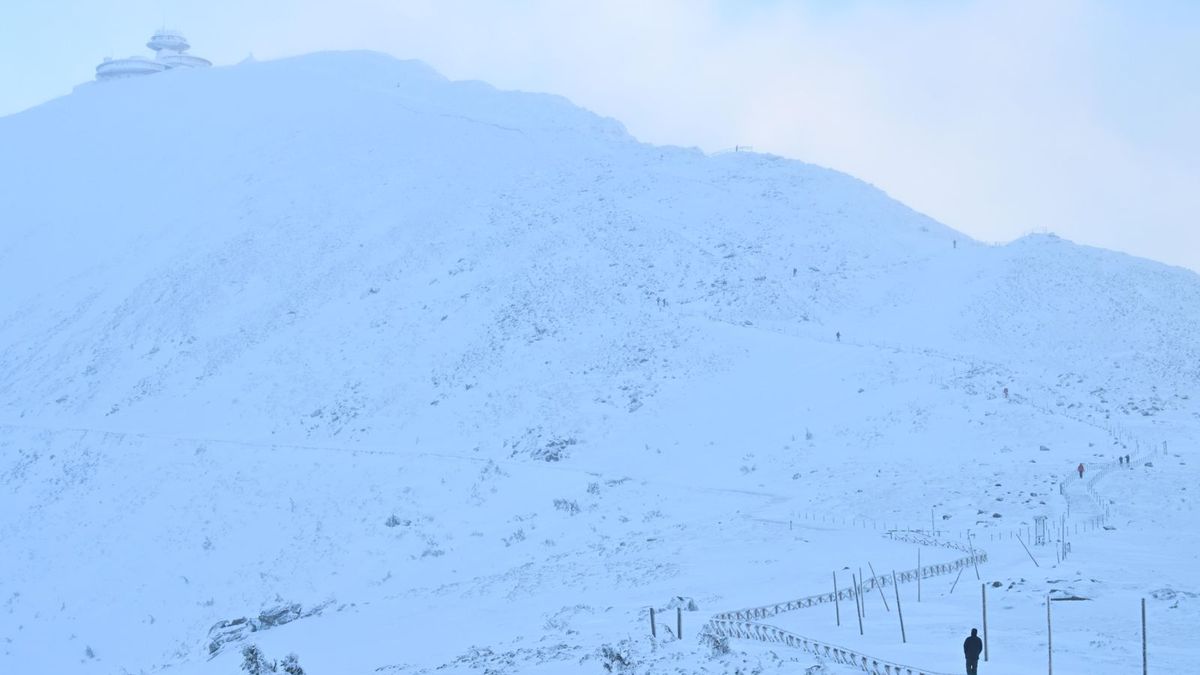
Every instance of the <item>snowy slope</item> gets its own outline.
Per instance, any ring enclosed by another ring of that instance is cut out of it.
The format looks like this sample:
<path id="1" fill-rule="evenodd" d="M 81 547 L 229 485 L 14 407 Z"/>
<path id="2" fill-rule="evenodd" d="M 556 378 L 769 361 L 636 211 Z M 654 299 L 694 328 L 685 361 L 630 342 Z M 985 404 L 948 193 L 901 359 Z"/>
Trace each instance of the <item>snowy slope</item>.
<path id="1" fill-rule="evenodd" d="M 988 672 L 1027 672 L 1019 647 L 1039 638 L 1037 603 L 1066 571 L 1034 566 L 1011 537 L 1041 515 L 1067 517 L 1070 469 L 1128 452 L 1180 452 L 1170 476 L 1159 461 L 1096 483 L 1111 498 L 1109 530 L 1085 530 L 1103 510 L 1085 498 L 1070 516 L 1085 526 L 1070 563 L 1098 605 L 1160 592 L 1164 631 L 1197 620 L 1189 574 L 1199 546 L 1186 493 L 1200 369 L 1200 281 L 1194 273 L 1038 235 L 999 248 L 976 243 L 844 174 L 776 157 L 649 146 L 563 99 L 446 80 L 423 65 L 368 53 L 332 53 L 90 86 L 0 123 L 0 498 L 0 537 L 14 554 L 0 561 L 0 665 L 21 672 L 236 672 L 241 642 L 209 654 L 212 624 L 299 602 L 306 617 L 247 637 L 277 657 L 294 650 L 311 672 L 602 672 L 598 648 L 627 640 L 638 672 L 718 672 L 815 664 L 810 655 L 734 641 L 735 654 L 712 658 L 695 633 L 712 613 L 823 592 L 831 571 L 872 563 L 898 570 L 912 566 L 913 549 L 881 538 L 883 529 L 936 526 L 953 541 L 972 531 L 991 556 L 981 572 L 1005 586 L 1015 619 L 994 638 L 1002 655 Z M 891 625 L 852 648 L 896 662 L 957 673 L 956 642 L 976 613 L 942 588 L 931 602 L 927 645 L 899 645 Z M 1125 673 L 1138 644 L 1106 633 L 1098 650 L 1083 636 L 1060 647 L 1091 672 Z M 648 642 L 646 608 L 679 595 L 695 598 L 683 641 Z M 810 613 L 786 618 L 800 634 L 849 646 L 859 635 Z"/>

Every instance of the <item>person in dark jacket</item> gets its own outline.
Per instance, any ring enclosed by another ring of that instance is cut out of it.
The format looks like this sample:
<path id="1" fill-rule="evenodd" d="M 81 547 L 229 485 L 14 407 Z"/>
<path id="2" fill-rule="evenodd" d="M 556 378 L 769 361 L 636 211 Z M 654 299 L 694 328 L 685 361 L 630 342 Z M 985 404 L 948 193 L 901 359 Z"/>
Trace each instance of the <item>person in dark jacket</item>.
<path id="1" fill-rule="evenodd" d="M 983 650 L 983 645 L 982 641 L 977 634 L 977 629 L 971 629 L 971 635 L 964 642 L 963 648 L 966 659 L 966 665 L 967 675 L 977 675 L 979 658 Z"/>

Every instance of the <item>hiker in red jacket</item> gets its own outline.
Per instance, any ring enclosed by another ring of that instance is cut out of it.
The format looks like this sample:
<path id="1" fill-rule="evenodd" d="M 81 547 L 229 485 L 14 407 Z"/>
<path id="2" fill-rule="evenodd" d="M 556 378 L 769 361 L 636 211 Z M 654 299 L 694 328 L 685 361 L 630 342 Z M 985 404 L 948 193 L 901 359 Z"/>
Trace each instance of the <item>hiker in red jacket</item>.
<path id="1" fill-rule="evenodd" d="M 1082 479 L 1084 472 L 1085 468 L 1083 464 L 1084 463 L 1080 463 L 1077 468 L 1078 474 L 1079 472 L 1079 477 Z"/>

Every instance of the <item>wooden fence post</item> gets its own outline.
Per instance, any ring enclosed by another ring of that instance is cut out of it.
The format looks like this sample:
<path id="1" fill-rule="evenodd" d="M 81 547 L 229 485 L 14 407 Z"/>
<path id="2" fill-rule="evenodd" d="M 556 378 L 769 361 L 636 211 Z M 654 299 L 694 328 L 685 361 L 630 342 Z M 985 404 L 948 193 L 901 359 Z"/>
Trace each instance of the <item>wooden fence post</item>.
<path id="1" fill-rule="evenodd" d="M 677 607 L 677 639 L 682 639 L 682 611 L 681 607 Z"/>
<path id="2" fill-rule="evenodd" d="M 650 609 L 650 625 L 652 633 L 652 638 L 656 638 L 656 629 L 655 614 L 655 610 L 652 606 Z"/>
<path id="3" fill-rule="evenodd" d="M 840 601 L 836 575 L 836 571 L 834 571 L 833 576 L 834 591 L 836 619 L 836 625 L 840 627 Z"/>
<path id="4" fill-rule="evenodd" d="M 865 584 L 865 580 L 862 573 L 861 566 L 858 569 L 858 581 L 859 593 L 861 597 L 862 588 Z M 865 600 L 860 598 L 860 616 L 865 617 Z"/>
<path id="5" fill-rule="evenodd" d="M 886 610 L 890 613 L 890 608 L 886 602 L 886 598 L 882 590 L 882 586 L 878 583 L 876 574 L 873 569 L 873 564 L 869 563 L 869 567 L 872 572 L 873 578 L 873 583 L 877 588 Z"/>
<path id="6" fill-rule="evenodd" d="M 860 631 L 860 636 L 863 635 L 863 628 L 861 608 L 860 594 L 858 590 L 859 583 L 852 573 L 852 580 L 854 584 L 854 592 L 856 603 L 856 612 L 858 619 L 858 623 Z"/>
<path id="7" fill-rule="evenodd" d="M 980 573 L 979 575 L 977 560 L 973 546 L 973 540 L 969 531 L 967 536 L 970 548 L 970 552 L 972 561 L 974 566 L 974 570 L 978 580 L 980 580 Z"/>
<path id="8" fill-rule="evenodd" d="M 1017 539 L 1025 550 L 1032 561 L 1034 562 L 1035 566 L 1040 567 L 1040 565 L 1034 557 L 1026 545 L 1024 541 L 1020 537 L 1018 533 Z"/>

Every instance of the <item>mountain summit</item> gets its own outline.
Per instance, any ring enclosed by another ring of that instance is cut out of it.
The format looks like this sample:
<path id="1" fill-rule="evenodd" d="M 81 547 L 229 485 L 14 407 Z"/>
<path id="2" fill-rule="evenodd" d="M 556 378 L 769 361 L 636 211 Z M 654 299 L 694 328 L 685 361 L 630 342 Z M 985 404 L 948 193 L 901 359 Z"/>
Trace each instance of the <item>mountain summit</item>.
<path id="1" fill-rule="evenodd" d="M 480 423 L 495 440 L 497 428 L 540 425 L 571 430 L 605 415 L 630 414 L 681 375 L 730 364 L 726 354 L 703 338 L 710 325 L 772 324 L 832 336 L 839 316 L 862 294 L 859 277 L 889 276 L 949 249 L 955 234 L 846 175 L 770 156 L 739 154 L 718 157 L 637 143 L 619 125 L 551 96 L 498 91 L 478 82 L 448 82 L 424 65 L 370 53 L 332 53 L 96 86 L 3 121 L 0 137 L 9 151 L 0 178 L 12 188 L 5 205 L 11 236 L 0 261 L 6 293 L 2 302 L 0 404 L 8 418 L 71 419 L 124 426 L 203 429 L 237 420 L 246 432 L 302 438 L 361 435 L 422 425 L 472 436 Z"/>

